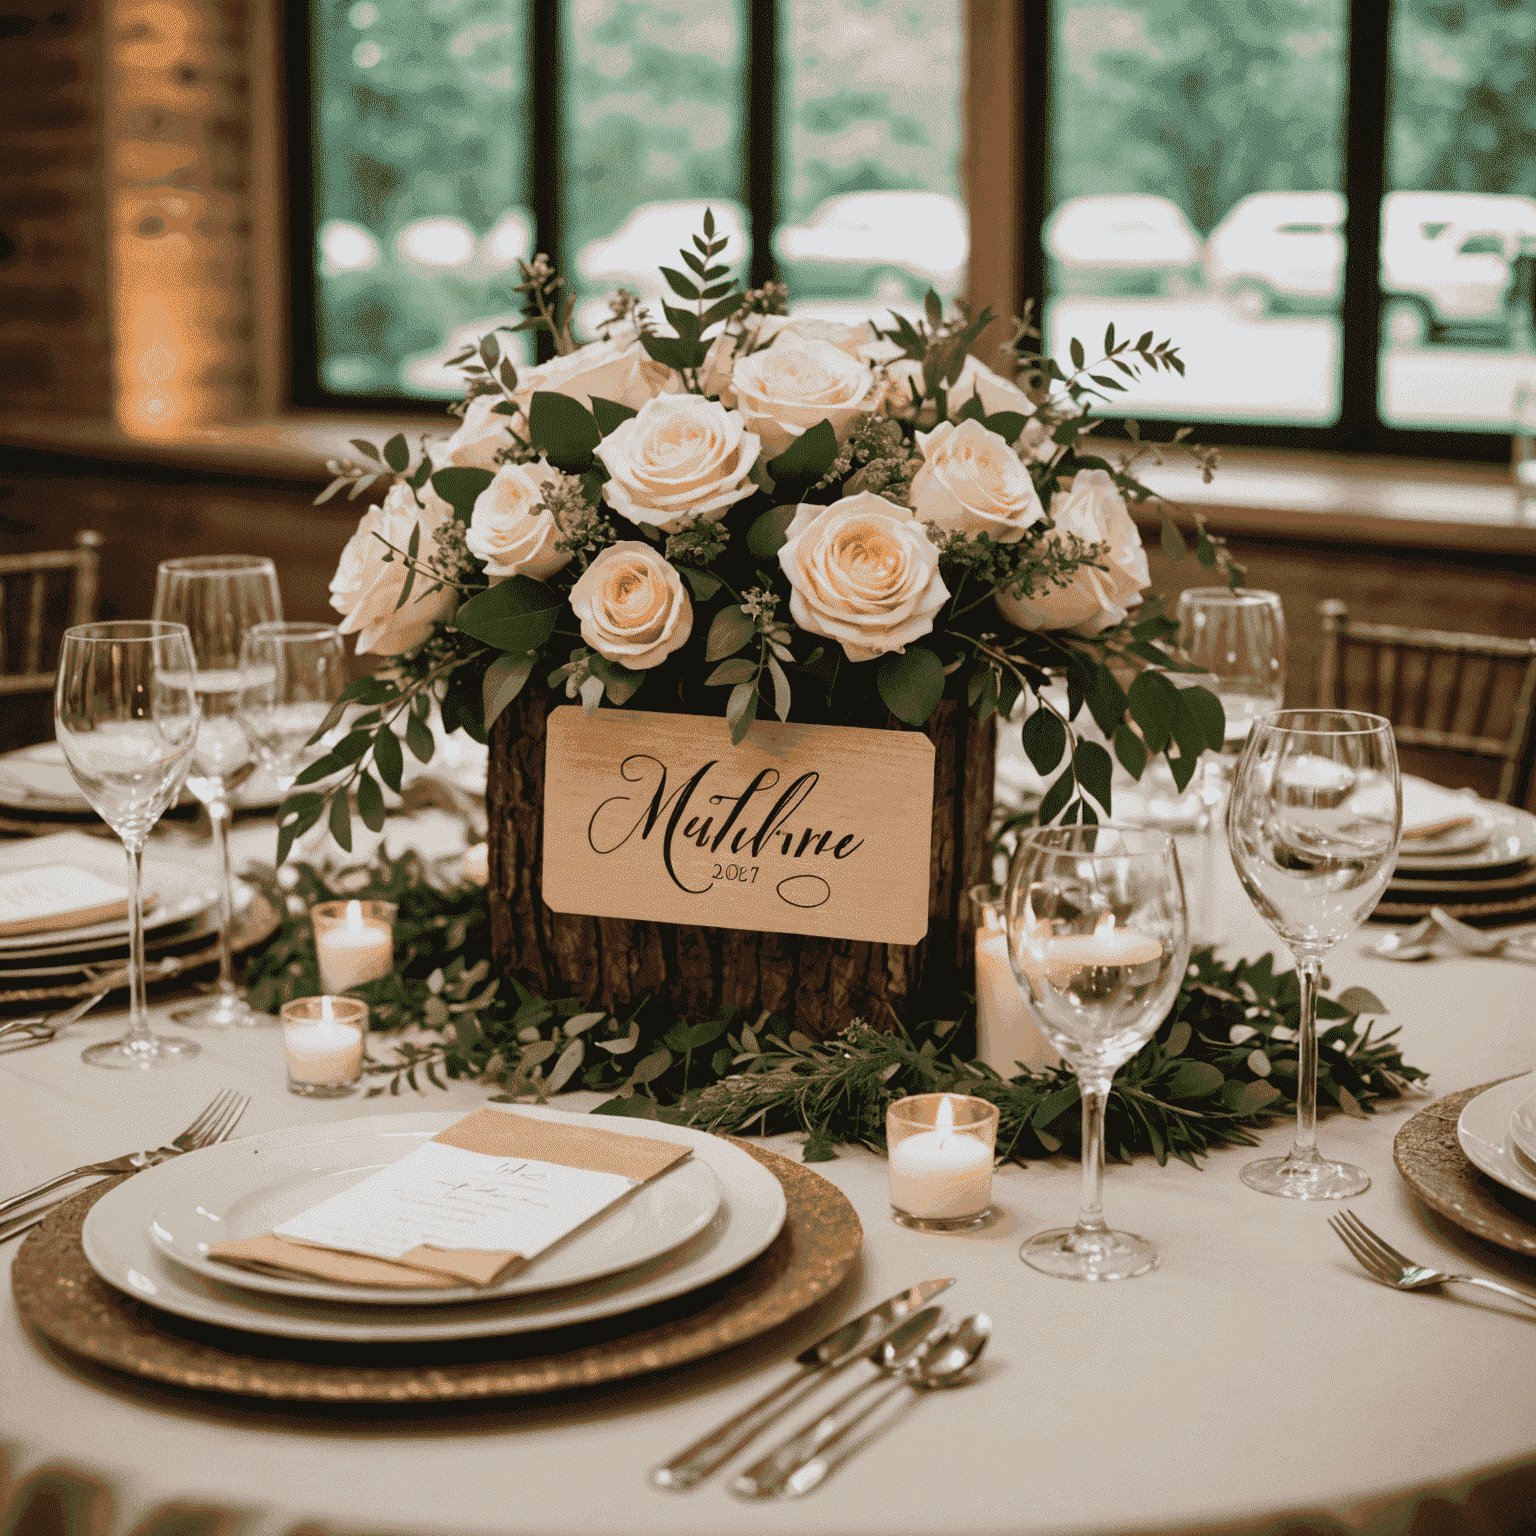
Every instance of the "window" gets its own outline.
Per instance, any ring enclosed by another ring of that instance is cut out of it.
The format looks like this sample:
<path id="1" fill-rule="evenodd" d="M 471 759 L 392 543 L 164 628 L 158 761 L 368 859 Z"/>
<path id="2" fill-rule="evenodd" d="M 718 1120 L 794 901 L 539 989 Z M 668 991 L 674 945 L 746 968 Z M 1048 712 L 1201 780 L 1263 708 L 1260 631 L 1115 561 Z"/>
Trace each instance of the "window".
<path id="1" fill-rule="evenodd" d="M 294 105 L 297 205 L 294 276 L 297 312 L 314 314 L 314 347 L 295 351 L 296 397 L 304 404 L 456 397 L 459 377 L 445 365 L 465 338 L 517 320 L 516 260 L 549 251 L 577 294 L 577 334 L 592 337 L 619 286 L 659 301 L 660 274 L 711 206 L 745 278 L 786 277 L 797 312 L 848 320 L 898 308 L 916 317 L 928 286 L 949 298 L 964 290 L 969 234 L 958 182 L 962 88 L 961 0 L 355 0 L 310 0 L 304 25 L 289 45 L 308 61 Z"/>
<path id="2" fill-rule="evenodd" d="M 1064 359 L 1071 334 L 1091 345 L 1112 318 L 1121 334 L 1151 329 L 1180 343 L 1189 371 L 1183 379 L 1163 374 L 1116 400 L 1138 416 L 1207 421 L 1206 439 L 1504 458 L 1516 403 L 1536 387 L 1531 325 L 1532 268 L 1536 266 L 1536 142 L 1527 111 L 1536 80 L 1536 9 L 1515 0 L 1319 0 L 1059 0 L 1031 9 L 1025 50 L 1048 60 L 1024 139 L 1046 191 L 1034 283 L 1053 351 Z"/>

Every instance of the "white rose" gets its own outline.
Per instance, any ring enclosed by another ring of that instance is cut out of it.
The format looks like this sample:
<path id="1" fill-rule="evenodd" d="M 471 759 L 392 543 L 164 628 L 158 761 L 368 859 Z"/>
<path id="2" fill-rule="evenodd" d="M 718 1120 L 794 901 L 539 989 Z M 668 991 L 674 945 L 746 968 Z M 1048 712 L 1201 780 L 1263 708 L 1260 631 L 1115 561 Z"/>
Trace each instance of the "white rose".
<path id="1" fill-rule="evenodd" d="M 579 348 L 575 353 L 554 358 L 545 363 L 519 371 L 514 401 L 526 416 L 534 392 L 551 392 L 571 397 L 590 410 L 593 396 L 637 409 L 661 391 L 671 376 L 671 370 L 649 358 L 637 338 L 593 342 Z"/>
<path id="2" fill-rule="evenodd" d="M 454 608 L 456 594 L 449 588 L 432 591 L 433 583 L 418 574 L 411 598 L 398 610 L 396 604 L 408 571 L 402 559 L 415 528 L 422 530 L 418 558 L 423 563 L 433 551 L 432 534 L 452 518 L 451 508 L 425 486 L 422 493 L 426 504 L 419 508 L 410 487 L 397 482 L 380 505 L 364 514 L 343 552 L 330 584 L 331 606 L 345 616 L 337 628 L 344 634 L 357 634 L 357 654 L 398 655 L 415 649 Z M 389 545 L 403 553 L 385 564 Z"/>
<path id="3" fill-rule="evenodd" d="M 511 446 L 509 415 L 495 412 L 495 407 L 504 400 L 500 394 L 485 394 L 473 398 L 467 406 L 460 426 L 440 447 L 435 459 L 438 468 L 449 466 L 479 468 L 494 472 L 498 466 L 498 453 Z"/>
<path id="4" fill-rule="evenodd" d="M 868 661 L 890 652 L 902 652 L 909 643 L 932 631 L 934 615 L 950 595 L 938 572 L 939 553 L 911 511 L 867 491 L 826 506 L 799 505 L 778 558 L 792 586 L 790 613 L 801 629 L 840 642 L 850 662 Z"/>
<path id="5" fill-rule="evenodd" d="M 840 322 L 801 317 L 770 315 L 749 315 L 744 319 L 742 332 L 717 336 L 712 344 L 704 366 L 703 383 L 704 394 L 716 396 L 730 409 L 739 404 L 731 375 L 745 339 L 749 348 L 760 348 L 776 338 L 791 335 L 801 339 L 826 341 L 856 360 L 871 361 L 870 350 L 885 345 L 875 338 L 873 327 L 867 322 L 852 326 Z"/>
<path id="6" fill-rule="evenodd" d="M 655 667 L 687 641 L 692 629 L 692 606 L 677 571 L 649 543 L 627 540 L 603 549 L 573 586 L 570 601 L 586 643 L 605 658 L 635 671 Z"/>
<path id="7" fill-rule="evenodd" d="M 916 434 L 925 462 L 912 481 L 911 500 L 918 521 L 935 523 L 947 531 L 988 534 L 996 543 L 1016 543 L 1026 529 L 1045 515 L 1028 471 L 1003 437 L 971 418 L 957 426 L 943 421 L 932 432 Z"/>
<path id="8" fill-rule="evenodd" d="M 802 338 L 789 332 L 767 347 L 735 362 L 731 381 L 747 428 L 761 437 L 764 456 L 772 459 L 785 451 L 793 440 L 825 418 L 830 422 L 839 442 L 846 438 L 859 412 L 873 408 L 876 397 L 873 373 L 866 365 L 826 340 Z"/>
<path id="9" fill-rule="evenodd" d="M 691 526 L 696 522 L 718 522 L 734 503 L 752 495 L 758 489 L 748 477 L 761 452 L 758 436 L 744 430 L 742 415 L 697 395 L 668 394 L 649 400 L 635 416 L 622 422 L 594 451 L 611 475 L 604 487 L 604 498 L 613 509 L 634 523 L 647 523 L 669 534 Z"/>
<path id="10" fill-rule="evenodd" d="M 1003 616 L 1017 627 L 1031 631 L 1070 628 L 1084 634 L 1096 634 L 1124 619 L 1150 581 L 1149 567 L 1137 528 L 1110 474 L 1094 468 L 1077 473 L 1069 491 L 1056 493 L 1052 501 L 1053 539 L 1075 534 L 1086 544 L 1103 544 L 1105 570 L 1083 567 L 1075 572 L 1066 586 L 1050 586 L 1028 598 L 997 593 L 997 605 Z"/>
<path id="11" fill-rule="evenodd" d="M 949 418 L 956 421 L 959 412 L 972 398 L 979 395 L 983 411 L 988 415 L 1009 411 L 1032 417 L 1036 407 L 1024 391 L 971 356 L 967 356 L 960 374 L 953 385 L 945 386 Z M 919 396 L 923 393 L 923 363 L 913 359 L 903 358 L 889 364 L 885 371 L 885 405 L 889 411 L 912 407 L 914 388 Z"/>
<path id="12" fill-rule="evenodd" d="M 465 542 L 471 553 L 481 560 L 492 585 L 519 574 L 544 581 L 567 564 L 572 555 L 554 548 L 563 533 L 552 513 L 541 505 L 544 487 L 555 475 L 545 461 L 529 464 L 503 464 L 475 502 Z"/>

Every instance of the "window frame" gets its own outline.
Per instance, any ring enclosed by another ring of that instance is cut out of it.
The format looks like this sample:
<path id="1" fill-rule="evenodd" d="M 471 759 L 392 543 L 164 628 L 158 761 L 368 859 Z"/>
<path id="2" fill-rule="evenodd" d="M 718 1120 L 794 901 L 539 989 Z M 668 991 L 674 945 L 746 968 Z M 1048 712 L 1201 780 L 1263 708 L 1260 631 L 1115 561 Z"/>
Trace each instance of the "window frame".
<path id="1" fill-rule="evenodd" d="M 1290 426 L 1204 421 L 1194 423 L 1197 438 L 1211 445 L 1298 449 L 1482 462 L 1508 462 L 1510 433 L 1434 430 L 1390 426 L 1381 419 L 1378 406 L 1382 301 L 1379 289 L 1380 210 L 1386 186 L 1386 158 L 1391 109 L 1390 77 L 1393 6 L 1390 0 L 1348 0 L 1346 14 L 1343 147 L 1340 190 L 1345 198 L 1339 418 L 1332 426 Z M 1052 91 L 1049 62 L 1055 0 L 1040 0 L 1024 9 L 1024 240 L 1021 255 L 1021 299 L 1033 297 L 1039 315 L 1046 296 L 1046 262 L 1040 237 L 1047 209 Z"/>

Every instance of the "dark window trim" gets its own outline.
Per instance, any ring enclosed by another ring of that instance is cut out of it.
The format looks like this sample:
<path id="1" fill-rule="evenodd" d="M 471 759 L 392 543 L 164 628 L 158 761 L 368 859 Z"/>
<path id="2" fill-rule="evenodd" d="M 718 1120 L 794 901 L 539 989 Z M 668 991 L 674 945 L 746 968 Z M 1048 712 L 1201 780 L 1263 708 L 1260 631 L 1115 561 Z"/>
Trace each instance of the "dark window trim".
<path id="1" fill-rule="evenodd" d="M 1378 415 L 1379 345 L 1382 306 L 1378 288 L 1380 221 L 1390 109 L 1389 71 L 1392 12 L 1391 0 L 1348 0 L 1342 186 L 1347 201 L 1343 295 L 1340 313 L 1343 331 L 1339 422 L 1327 427 L 1267 426 L 1202 421 L 1194 424 L 1198 440 L 1215 445 L 1294 448 L 1489 462 L 1507 462 L 1510 451 L 1509 433 L 1441 431 L 1387 426 Z M 1021 298 L 1034 297 L 1038 313 L 1046 291 L 1046 269 L 1040 233 L 1049 201 L 1050 47 L 1052 0 L 1025 7 L 1025 131 L 1023 137 L 1025 244 Z M 1146 436 L 1170 435 L 1175 424 L 1170 421 L 1164 434 L 1149 422 Z"/>

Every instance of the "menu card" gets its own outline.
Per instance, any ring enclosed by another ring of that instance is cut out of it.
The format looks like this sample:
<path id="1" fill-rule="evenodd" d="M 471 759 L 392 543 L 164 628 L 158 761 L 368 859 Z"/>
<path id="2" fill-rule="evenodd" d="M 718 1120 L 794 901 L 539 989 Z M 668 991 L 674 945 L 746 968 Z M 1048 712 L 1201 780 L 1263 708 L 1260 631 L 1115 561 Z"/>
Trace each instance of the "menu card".
<path id="1" fill-rule="evenodd" d="M 0 875 L 0 937 L 15 937 L 121 919 L 127 915 L 127 893 L 123 885 L 88 870 L 66 865 L 44 865 Z M 150 906 L 155 897 L 145 894 L 144 907 Z"/>
<path id="2" fill-rule="evenodd" d="M 486 1108 L 461 1120 L 397 1162 L 260 1236 L 210 1244 L 209 1257 L 271 1273 L 318 1277 L 347 1283 L 416 1288 L 489 1283 L 523 1268 L 547 1248 L 689 1154 L 688 1145 Z"/>

